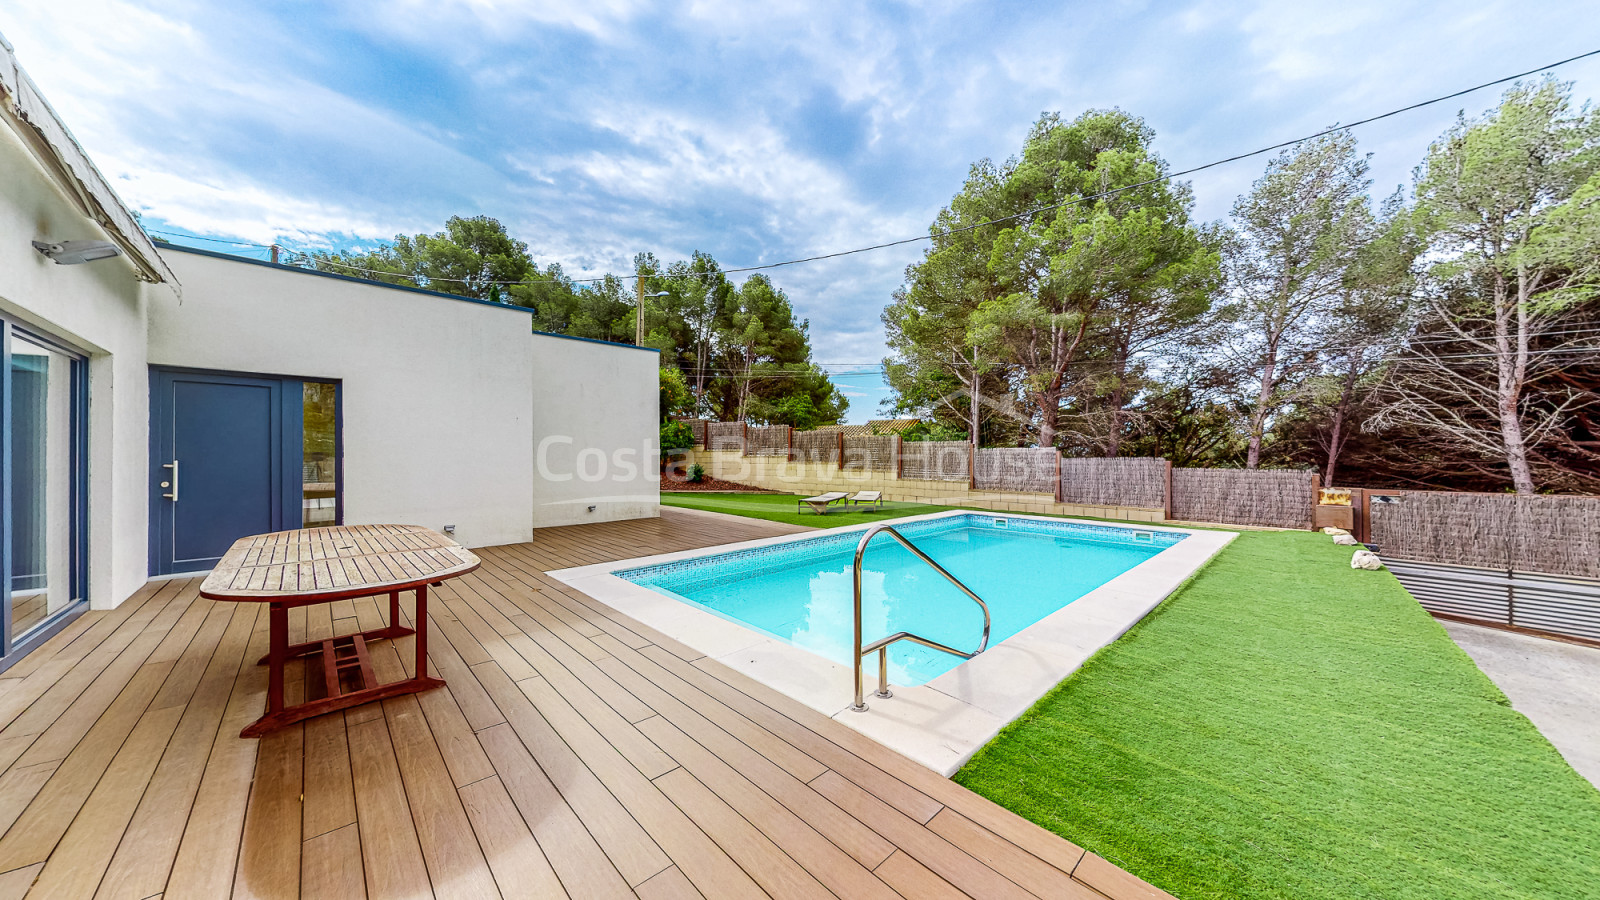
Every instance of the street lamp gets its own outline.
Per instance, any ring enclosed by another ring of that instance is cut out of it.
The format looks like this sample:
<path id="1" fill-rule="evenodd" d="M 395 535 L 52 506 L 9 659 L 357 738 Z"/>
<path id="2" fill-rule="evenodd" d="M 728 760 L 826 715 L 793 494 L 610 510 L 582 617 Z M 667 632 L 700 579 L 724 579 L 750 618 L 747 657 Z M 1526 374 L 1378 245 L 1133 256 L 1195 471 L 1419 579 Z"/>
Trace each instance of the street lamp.
<path id="1" fill-rule="evenodd" d="M 643 293 L 643 277 L 636 279 L 637 308 L 636 313 L 636 346 L 643 346 L 645 333 L 644 324 L 644 303 L 647 298 L 659 298 L 669 296 L 669 292 L 663 291 L 647 295 Z"/>

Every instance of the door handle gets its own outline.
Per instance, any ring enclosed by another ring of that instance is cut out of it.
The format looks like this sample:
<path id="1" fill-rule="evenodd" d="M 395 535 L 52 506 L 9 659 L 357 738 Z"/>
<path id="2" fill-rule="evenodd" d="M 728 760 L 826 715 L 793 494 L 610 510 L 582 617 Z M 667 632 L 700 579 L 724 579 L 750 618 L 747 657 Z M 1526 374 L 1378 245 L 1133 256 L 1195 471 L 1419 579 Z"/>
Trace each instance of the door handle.
<path id="1" fill-rule="evenodd" d="M 170 463 L 166 464 L 162 464 L 162 468 L 168 468 L 172 470 L 171 487 L 171 493 L 164 493 L 162 496 L 175 502 L 178 502 L 179 490 L 179 461 L 175 459 Z"/>

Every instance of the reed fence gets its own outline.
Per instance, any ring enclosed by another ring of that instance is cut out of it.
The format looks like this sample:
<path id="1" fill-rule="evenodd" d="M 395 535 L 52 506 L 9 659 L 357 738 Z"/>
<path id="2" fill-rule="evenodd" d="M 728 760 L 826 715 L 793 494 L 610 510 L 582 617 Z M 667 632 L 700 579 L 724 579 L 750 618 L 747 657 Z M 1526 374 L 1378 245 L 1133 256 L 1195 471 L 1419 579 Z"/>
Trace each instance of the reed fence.
<path id="1" fill-rule="evenodd" d="M 716 422 L 707 424 L 705 445 L 708 450 L 738 450 L 743 453 L 744 441 L 744 424 L 739 422 Z"/>
<path id="2" fill-rule="evenodd" d="M 895 445 L 898 439 L 892 435 L 845 435 L 844 440 L 844 468 L 871 471 L 892 471 L 896 470 L 895 457 Z"/>
<path id="3" fill-rule="evenodd" d="M 1600 578 L 1600 498 L 1575 496 L 1530 496 L 1414 491 L 1386 494 L 1370 491 L 1371 539 L 1385 557 L 1475 567 L 1594 578 Z M 1389 503 L 1375 497 L 1393 497 Z"/>
<path id="4" fill-rule="evenodd" d="M 963 441 L 939 442 L 930 441 L 924 442 L 902 442 L 900 477 L 904 479 L 939 481 L 968 481 L 971 477 L 971 443 Z"/>
<path id="5" fill-rule="evenodd" d="M 1171 518 L 1183 521 L 1310 529 L 1312 522 L 1315 473 L 1310 471 L 1176 468 L 1172 470 Z"/>
<path id="6" fill-rule="evenodd" d="M 840 444 L 838 432 L 796 431 L 793 435 L 793 459 L 808 463 L 838 465 Z"/>
<path id="7" fill-rule="evenodd" d="M 977 451 L 974 460 L 974 479 L 977 490 L 1016 491 L 1055 494 L 1057 485 L 1059 452 L 1051 448 L 984 448 Z"/>
<path id="8" fill-rule="evenodd" d="M 1061 462 L 1061 500 L 1067 503 L 1160 509 L 1165 507 L 1168 463 L 1162 458 L 1063 458 Z"/>
<path id="9" fill-rule="evenodd" d="M 791 431 L 790 426 L 780 425 L 779 426 L 751 427 L 746 428 L 743 453 L 747 456 L 789 456 Z"/>

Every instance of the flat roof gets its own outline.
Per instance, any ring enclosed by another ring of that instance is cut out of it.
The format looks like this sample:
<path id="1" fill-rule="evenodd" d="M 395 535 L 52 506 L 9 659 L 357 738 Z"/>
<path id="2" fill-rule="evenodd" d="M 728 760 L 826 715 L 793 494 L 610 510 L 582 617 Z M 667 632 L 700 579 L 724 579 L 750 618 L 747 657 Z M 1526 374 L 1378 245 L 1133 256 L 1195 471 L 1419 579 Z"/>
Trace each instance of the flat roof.
<path id="1" fill-rule="evenodd" d="M 370 286 L 419 294 L 533 315 L 535 309 L 406 285 L 397 284 L 262 260 L 177 244 L 153 238 L 155 246 L 162 251 L 171 250 L 294 273 L 321 277 Z M 531 329 L 532 334 L 626 349 L 660 353 L 660 349 L 619 342 L 589 338 Z"/>

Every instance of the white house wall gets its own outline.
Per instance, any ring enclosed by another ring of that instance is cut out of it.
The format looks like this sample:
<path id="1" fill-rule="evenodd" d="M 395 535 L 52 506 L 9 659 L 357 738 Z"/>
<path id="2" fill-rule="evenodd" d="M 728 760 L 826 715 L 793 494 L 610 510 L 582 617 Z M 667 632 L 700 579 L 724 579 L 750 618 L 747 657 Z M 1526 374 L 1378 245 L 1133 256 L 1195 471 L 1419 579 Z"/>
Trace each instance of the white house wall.
<path id="1" fill-rule="evenodd" d="M 149 426 L 144 296 L 172 297 L 172 289 L 164 284 L 143 289 L 126 257 L 73 266 L 59 266 L 32 249 L 31 240 L 108 239 L 108 234 L 70 203 L 58 184 L 9 127 L 0 122 L 0 237 L 0 309 L 42 331 L 75 344 L 90 355 L 89 476 L 89 596 L 95 608 L 109 608 L 119 603 L 146 581 L 148 528 L 146 484 Z"/>
<path id="2" fill-rule="evenodd" d="M 536 334 L 531 339 L 534 387 L 535 499 L 533 510 L 535 527 L 659 516 L 659 356 L 649 350 Z"/>
<path id="3" fill-rule="evenodd" d="M 470 547 L 530 540 L 534 500 L 532 427 L 537 389 L 527 347 L 531 325 L 527 312 L 186 252 L 163 251 L 184 286 L 183 302 L 151 292 L 150 364 L 341 381 L 345 523 L 401 522 L 439 529 L 455 524 L 457 540 Z"/>

